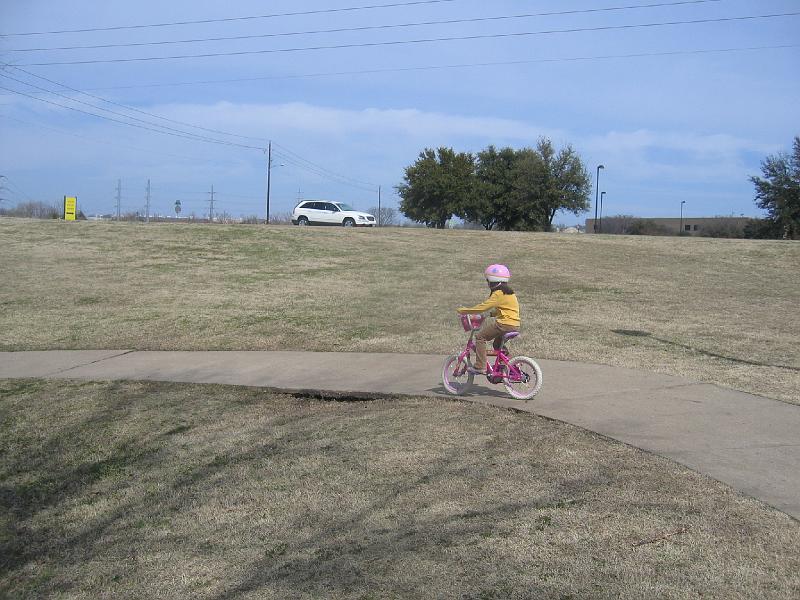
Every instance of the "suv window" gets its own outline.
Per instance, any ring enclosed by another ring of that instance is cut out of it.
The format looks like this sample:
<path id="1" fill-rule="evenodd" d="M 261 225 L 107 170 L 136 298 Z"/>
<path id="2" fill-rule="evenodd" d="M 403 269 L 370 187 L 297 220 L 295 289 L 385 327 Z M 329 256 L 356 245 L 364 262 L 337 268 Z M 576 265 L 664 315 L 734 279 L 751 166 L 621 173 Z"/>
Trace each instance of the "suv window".
<path id="1" fill-rule="evenodd" d="M 339 209 L 333 204 L 331 203 L 324 203 L 324 210 L 335 211 L 333 212 L 338 212 Z"/>

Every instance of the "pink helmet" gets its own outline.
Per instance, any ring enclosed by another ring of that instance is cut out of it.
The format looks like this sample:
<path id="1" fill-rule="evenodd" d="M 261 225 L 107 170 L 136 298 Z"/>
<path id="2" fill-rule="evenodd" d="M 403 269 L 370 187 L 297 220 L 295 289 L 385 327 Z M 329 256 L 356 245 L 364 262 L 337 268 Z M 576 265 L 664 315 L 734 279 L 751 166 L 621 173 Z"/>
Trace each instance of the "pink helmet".
<path id="1" fill-rule="evenodd" d="M 493 283 L 496 282 L 508 282 L 511 277 L 511 272 L 505 265 L 497 264 L 492 264 L 485 271 L 485 276 L 488 281 Z"/>

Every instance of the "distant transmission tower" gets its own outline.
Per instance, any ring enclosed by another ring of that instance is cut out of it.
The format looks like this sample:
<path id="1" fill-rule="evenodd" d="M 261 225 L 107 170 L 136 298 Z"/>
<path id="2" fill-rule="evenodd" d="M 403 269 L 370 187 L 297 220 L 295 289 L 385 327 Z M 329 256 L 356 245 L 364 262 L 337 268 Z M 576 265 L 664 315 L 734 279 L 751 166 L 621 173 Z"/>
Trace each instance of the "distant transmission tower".
<path id="1" fill-rule="evenodd" d="M 116 219 L 118 223 L 120 220 L 121 214 L 121 179 L 118 179 L 117 191 L 116 198 Z"/>
<path id="2" fill-rule="evenodd" d="M 150 210 L 151 190 L 151 186 L 149 178 L 147 182 L 146 195 L 146 222 L 149 223 L 150 221 Z"/>
<path id="3" fill-rule="evenodd" d="M 210 205 L 209 210 L 209 222 L 213 222 L 214 206 L 214 187 L 212 183 L 210 194 L 210 199 L 209 201 Z"/>

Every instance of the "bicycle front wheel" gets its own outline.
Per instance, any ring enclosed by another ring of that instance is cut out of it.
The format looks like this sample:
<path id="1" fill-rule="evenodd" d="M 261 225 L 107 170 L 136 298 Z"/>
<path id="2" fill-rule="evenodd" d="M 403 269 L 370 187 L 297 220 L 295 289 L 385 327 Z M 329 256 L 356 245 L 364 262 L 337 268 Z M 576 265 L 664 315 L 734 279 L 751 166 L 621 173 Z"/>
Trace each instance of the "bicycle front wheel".
<path id="1" fill-rule="evenodd" d="M 503 382 L 506 390 L 514 399 L 527 400 L 533 397 L 540 391 L 542 384 L 542 372 L 540 367 L 533 359 L 523 356 L 519 356 L 512 359 L 509 363 L 509 371 Z"/>
<path id="2" fill-rule="evenodd" d="M 466 359 L 454 354 L 448 357 L 445 361 L 442 372 L 442 383 L 447 392 L 454 395 L 460 395 L 466 392 L 472 385 L 474 378 L 474 374 L 468 371 L 469 364 Z"/>

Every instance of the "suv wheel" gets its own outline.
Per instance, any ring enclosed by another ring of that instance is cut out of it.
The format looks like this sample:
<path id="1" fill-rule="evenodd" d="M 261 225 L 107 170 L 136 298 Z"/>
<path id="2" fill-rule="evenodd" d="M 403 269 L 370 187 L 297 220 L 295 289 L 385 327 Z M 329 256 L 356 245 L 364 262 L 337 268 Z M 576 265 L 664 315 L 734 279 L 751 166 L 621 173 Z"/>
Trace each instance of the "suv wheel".
<path id="1" fill-rule="evenodd" d="M 343 226 L 346 227 L 352 227 L 355 225 L 355 221 L 351 218 L 345 218 L 343 221 Z"/>
<path id="2" fill-rule="evenodd" d="M 304 226 L 308 225 L 308 219 L 304 216 L 300 216 L 297 221 L 298 226 Z"/>

